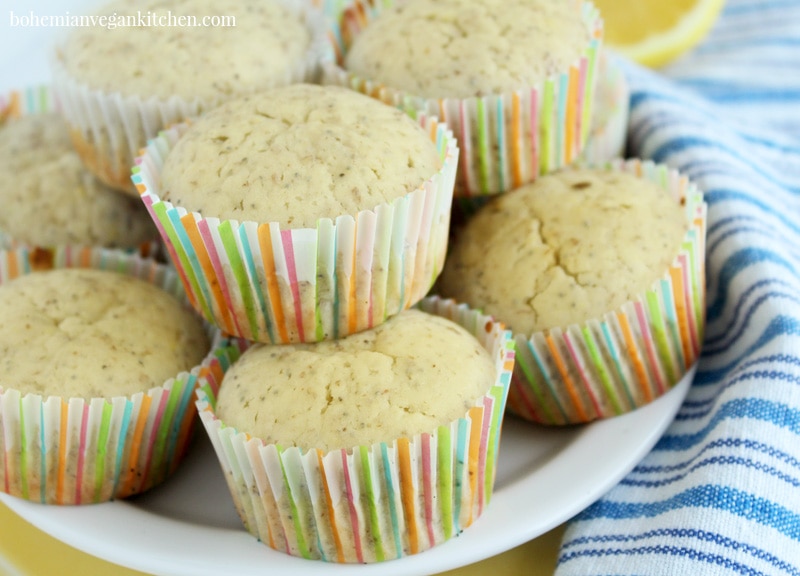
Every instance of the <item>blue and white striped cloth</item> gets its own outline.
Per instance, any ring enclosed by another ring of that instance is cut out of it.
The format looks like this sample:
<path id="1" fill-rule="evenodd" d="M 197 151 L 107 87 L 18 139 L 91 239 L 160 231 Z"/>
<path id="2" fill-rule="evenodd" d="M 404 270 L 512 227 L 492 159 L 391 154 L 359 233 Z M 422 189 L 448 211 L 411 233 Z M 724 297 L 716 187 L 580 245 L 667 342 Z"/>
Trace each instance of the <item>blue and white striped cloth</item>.
<path id="1" fill-rule="evenodd" d="M 556 576 L 595 575 L 800 575 L 800 0 L 729 0 L 709 38 L 689 55 L 657 74 L 623 63 L 633 92 L 629 153 L 669 164 L 683 171 L 705 191 L 709 207 L 707 254 L 708 301 L 706 338 L 697 376 L 673 424 L 649 455 L 615 488 L 569 523 L 560 551 Z"/>

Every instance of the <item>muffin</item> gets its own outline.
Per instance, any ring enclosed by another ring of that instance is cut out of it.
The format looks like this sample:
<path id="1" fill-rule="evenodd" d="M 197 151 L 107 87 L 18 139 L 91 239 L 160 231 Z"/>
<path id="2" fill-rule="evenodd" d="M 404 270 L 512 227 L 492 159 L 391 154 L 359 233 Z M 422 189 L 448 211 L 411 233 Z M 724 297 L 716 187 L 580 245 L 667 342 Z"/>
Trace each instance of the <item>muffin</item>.
<path id="1" fill-rule="evenodd" d="M 0 206 L 0 247 L 11 247 L 17 244 L 50 247 L 67 244 L 112 247 L 151 252 L 159 234 L 139 199 L 120 194 L 100 182 L 84 167 L 71 142 L 68 127 L 56 111 L 36 111 L 13 118 L 9 107 L 9 115 L 0 126 Z"/>
<path id="2" fill-rule="evenodd" d="M 421 552 L 456 536 L 480 515 L 490 499 L 494 480 L 501 421 L 513 363 L 510 334 L 484 316 L 452 303 L 430 298 L 420 310 L 407 310 L 375 328 L 337 341 L 283 346 L 257 345 L 246 351 L 226 374 L 215 403 L 209 386 L 198 391 L 198 409 L 218 456 L 241 517 L 248 530 L 269 546 L 296 556 L 342 563 L 378 562 Z"/>
<path id="3" fill-rule="evenodd" d="M 4 467 L 0 467 L 0 484 L 5 492 L 24 499 L 49 504 L 89 504 L 137 494 L 162 482 L 177 466 L 190 441 L 195 411 L 192 399 L 198 372 L 188 374 L 210 353 L 212 333 L 180 297 L 180 288 L 173 273 L 161 265 L 117 251 L 63 248 L 54 252 L 22 249 L 0 253 L 0 448 L 6 456 Z"/>
<path id="4" fill-rule="evenodd" d="M 493 194 L 508 191 L 577 159 L 588 133 L 594 87 L 595 62 L 602 35 L 602 24 L 596 9 L 586 1 L 557 2 L 553 0 L 417 0 L 375 3 L 358 0 L 330 25 L 328 49 L 323 57 L 323 82 L 355 88 L 414 114 L 423 113 L 440 117 L 453 131 L 463 152 L 455 195 L 466 196 Z"/>
<path id="5" fill-rule="evenodd" d="M 135 195 L 135 190 L 130 181 L 130 168 L 139 149 L 162 128 L 199 114 L 233 98 L 277 86 L 313 79 L 317 73 L 319 29 L 311 12 L 298 3 L 275 0 L 115 0 L 104 5 L 98 12 L 116 24 L 112 30 L 101 26 L 74 28 L 58 48 L 53 63 L 55 85 L 78 152 L 90 170 L 108 185 Z M 191 26 L 163 25 L 165 21 L 196 22 Z"/>
<path id="6" fill-rule="evenodd" d="M 603 163 L 619 157 L 624 157 L 626 142 L 629 113 L 630 91 L 624 74 L 618 65 L 614 63 L 613 59 L 605 55 L 600 60 L 597 80 L 596 97 L 590 132 L 586 145 L 581 155 L 581 160 L 590 165 Z"/>
<path id="7" fill-rule="evenodd" d="M 306 342 L 337 338 L 372 327 L 422 299 L 441 270 L 446 250 L 452 192 L 458 151 L 451 135 L 433 119 L 424 119 L 422 127 L 396 109 L 352 91 L 332 86 L 294 85 L 239 99 L 220 106 L 189 126 L 177 126 L 149 144 L 133 177 L 159 229 L 196 309 L 228 333 L 251 340 L 270 343 Z"/>
<path id="8" fill-rule="evenodd" d="M 703 326 L 705 205 L 697 188 L 664 167 L 633 161 L 616 163 L 605 169 L 568 169 L 543 178 L 488 203 L 461 230 L 454 242 L 438 287 L 441 294 L 467 303 L 507 324 L 514 333 L 518 352 L 509 408 L 527 419 L 548 424 L 578 423 L 620 414 L 645 404 L 675 385 L 698 358 Z"/>

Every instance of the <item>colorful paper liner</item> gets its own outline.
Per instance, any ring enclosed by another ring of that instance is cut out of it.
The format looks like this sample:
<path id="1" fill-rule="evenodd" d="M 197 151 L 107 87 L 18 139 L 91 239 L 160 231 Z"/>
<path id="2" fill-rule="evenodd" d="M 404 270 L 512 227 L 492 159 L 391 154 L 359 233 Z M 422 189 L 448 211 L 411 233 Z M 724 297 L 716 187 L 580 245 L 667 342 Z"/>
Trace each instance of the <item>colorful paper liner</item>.
<path id="1" fill-rule="evenodd" d="M 297 343 L 339 338 L 374 326 L 423 299 L 441 271 L 447 248 L 450 213 L 458 152 L 453 135 L 434 118 L 419 117 L 422 125 L 435 143 L 442 159 L 442 168 L 416 190 L 372 210 L 319 220 L 316 228 L 281 229 L 277 222 L 259 223 L 216 219 L 185 210 L 159 198 L 160 170 L 168 152 L 188 126 L 180 124 L 151 141 L 134 168 L 133 179 L 160 232 L 194 307 L 206 318 L 229 334 L 266 343 Z"/>
<path id="2" fill-rule="evenodd" d="M 4 388 L 0 379 L 0 490 L 13 496 L 38 503 L 72 505 L 96 503 L 129 496 L 148 490 L 162 482 L 176 469 L 193 437 L 196 409 L 193 397 L 198 377 L 210 382 L 221 379 L 220 367 L 209 371 L 208 365 L 227 341 L 220 339 L 216 330 L 208 326 L 213 345 L 204 365 L 170 379 L 161 386 L 127 397 L 85 399 L 22 394 L 16 389 Z M 185 302 L 181 285 L 173 271 L 163 265 L 118 251 L 98 249 L 64 247 L 53 250 L 23 249 L 0 252 L 0 283 L 37 271 L 64 268 L 94 268 L 129 274 L 158 286 Z"/>
<path id="3" fill-rule="evenodd" d="M 379 2 L 357 0 L 344 11 L 339 21 L 328 19 L 328 45 L 322 61 L 323 83 L 345 86 L 402 109 L 413 117 L 420 112 L 437 116 L 451 128 L 462 151 L 455 196 L 475 196 L 502 193 L 533 181 L 539 176 L 570 164 L 578 158 L 588 136 L 593 106 L 597 60 L 602 41 L 603 26 L 599 13 L 590 1 L 573 0 L 592 36 L 581 58 L 562 74 L 551 77 L 541 84 L 505 94 L 463 99 L 448 99 L 422 98 L 359 76 L 342 68 L 344 57 L 354 37 L 387 8 L 396 4 L 394 0 Z"/>
<path id="4" fill-rule="evenodd" d="M 629 113 L 630 90 L 622 70 L 608 58 L 602 58 L 597 80 L 594 118 L 586 145 L 581 155 L 581 161 L 591 164 L 599 164 L 610 161 L 616 158 L 624 157 L 626 144 Z"/>
<path id="5" fill-rule="evenodd" d="M 606 169 L 626 171 L 655 183 L 683 205 L 689 227 L 679 251 L 668 271 L 645 293 L 602 317 L 569 327 L 538 332 L 532 335 L 516 334 L 516 363 L 508 403 L 510 411 L 526 419 L 542 424 L 557 425 L 582 423 L 623 414 L 648 403 L 671 389 L 699 358 L 705 321 L 705 243 L 707 220 L 707 208 L 701 192 L 685 177 L 665 166 L 635 160 L 609 162 Z"/>
<path id="6" fill-rule="evenodd" d="M 71 77 L 62 63 L 58 51 L 51 60 L 55 91 L 62 105 L 64 116 L 71 128 L 71 134 L 77 151 L 88 168 L 107 185 L 135 196 L 137 192 L 130 180 L 130 169 L 139 150 L 162 129 L 194 117 L 222 102 L 207 102 L 196 99 L 189 101 L 175 95 L 167 99 L 107 92 L 92 88 Z M 297 62 L 283 78 L 274 82 L 274 86 L 314 81 L 318 78 L 320 54 L 323 48 L 324 27 L 317 10 L 304 3 L 290 0 L 279 0 L 296 13 L 303 15 L 312 34 L 312 42 L 303 59 Z"/>
<path id="7" fill-rule="evenodd" d="M 54 94 L 49 86 L 37 86 L 19 90 L 14 90 L 6 94 L 0 95 L 0 130 L 6 121 L 31 114 L 37 114 L 55 112 L 59 110 Z M 125 251 L 137 252 L 143 257 L 164 258 L 160 242 L 154 241 L 144 242 L 134 249 Z M 0 229 L 0 250 L 13 249 L 30 245 L 15 238 Z"/>
<path id="8" fill-rule="evenodd" d="M 212 442 L 240 516 L 248 531 L 270 547 L 294 556 L 340 563 L 379 562 L 419 553 L 458 535 L 478 518 L 490 502 L 494 482 L 504 408 L 514 362 L 513 342 L 509 332 L 486 316 L 450 302 L 433 298 L 421 302 L 421 309 L 453 319 L 474 334 L 496 359 L 497 378 L 485 396 L 478 399 L 462 418 L 414 437 L 327 452 L 268 444 L 224 424 L 214 415 L 216 384 L 201 382 L 197 402 L 200 418 Z"/>

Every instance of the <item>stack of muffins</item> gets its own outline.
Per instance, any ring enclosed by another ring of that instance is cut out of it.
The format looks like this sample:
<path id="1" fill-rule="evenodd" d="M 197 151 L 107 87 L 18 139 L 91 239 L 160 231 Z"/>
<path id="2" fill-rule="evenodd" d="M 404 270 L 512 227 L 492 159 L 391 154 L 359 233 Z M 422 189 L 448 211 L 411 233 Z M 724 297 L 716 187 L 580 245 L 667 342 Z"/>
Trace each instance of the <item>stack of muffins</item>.
<path id="1" fill-rule="evenodd" d="M 588 0 L 482 0 L 330 1 L 321 6 L 280 0 L 139 0 L 108 3 L 100 13 L 122 15 L 159 10 L 195 16 L 234 15 L 236 27 L 75 29 L 57 49 L 52 63 L 56 105 L 19 114 L 21 99 L 6 104 L 0 135 L 0 171 L 10 174 L 0 190 L 20 214 L 40 210 L 33 200 L 63 191 L 47 226 L 20 225 L 22 216 L 0 220 L 0 236 L 9 246 L 0 265 L 0 315 L 32 334 L 16 351 L 2 337 L 7 373 L 22 376 L 0 381 L 0 436 L 6 455 L 0 482 L 10 494 L 47 503 L 93 503 L 150 489 L 175 469 L 188 443 L 196 409 L 216 452 L 244 526 L 267 545 L 295 556 L 337 562 L 375 562 L 416 554 L 454 537 L 478 518 L 491 499 L 505 407 L 534 424 L 578 424 L 631 411 L 674 387 L 698 357 L 703 325 L 705 212 L 701 194 L 684 178 L 662 167 L 634 160 L 606 162 L 623 151 L 628 98 L 624 78 L 601 51 L 602 20 Z M 23 273 L 69 267 L 120 269 L 169 291 L 178 309 L 169 314 L 154 304 L 156 296 L 103 287 L 118 300 L 90 302 L 96 279 Z M 29 326 L 31 315 L 57 320 L 54 341 Z M 58 373 L 66 334 L 76 387 Z M 35 313 L 14 309 L 36 289 L 46 295 Z M 134 254 L 158 238 L 164 264 Z M 97 388 L 80 374 L 95 359 Z M 150 361 L 162 355 L 179 361 L 157 371 Z M 81 187 L 59 178 L 68 165 Z M 56 386 L 28 386 L 31 374 Z M 50 277 L 40 288 L 25 285 L 33 277 Z M 72 287 L 59 296 L 47 282 Z M 106 326 L 119 312 L 123 328 Z M 96 334 L 115 334 L 103 345 Z M 22 236 L 33 227 L 46 235 Z M 198 315 L 180 308 L 182 298 Z"/>

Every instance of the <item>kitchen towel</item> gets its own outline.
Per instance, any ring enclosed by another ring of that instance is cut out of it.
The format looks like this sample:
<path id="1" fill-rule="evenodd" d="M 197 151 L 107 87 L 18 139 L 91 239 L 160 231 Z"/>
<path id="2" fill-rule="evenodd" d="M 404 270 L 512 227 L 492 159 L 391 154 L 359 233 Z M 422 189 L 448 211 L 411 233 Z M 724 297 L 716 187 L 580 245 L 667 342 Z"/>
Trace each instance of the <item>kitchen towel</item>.
<path id="1" fill-rule="evenodd" d="M 800 575 L 800 0 L 729 0 L 708 38 L 697 49 L 656 73 L 620 60 L 632 90 L 628 154 L 666 163 L 686 173 L 705 193 L 709 208 L 707 247 L 707 327 L 698 372 L 677 417 L 649 455 L 610 492 L 569 522 L 559 553 L 557 576 L 598 575 Z"/>

